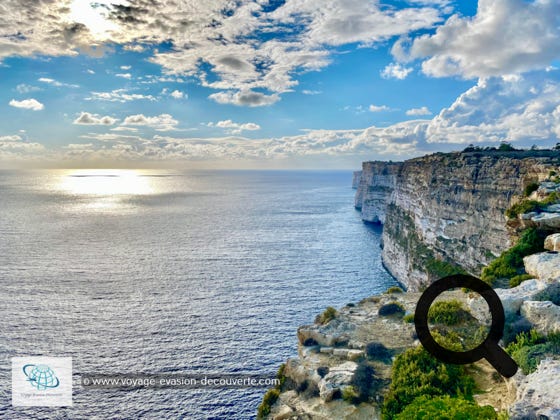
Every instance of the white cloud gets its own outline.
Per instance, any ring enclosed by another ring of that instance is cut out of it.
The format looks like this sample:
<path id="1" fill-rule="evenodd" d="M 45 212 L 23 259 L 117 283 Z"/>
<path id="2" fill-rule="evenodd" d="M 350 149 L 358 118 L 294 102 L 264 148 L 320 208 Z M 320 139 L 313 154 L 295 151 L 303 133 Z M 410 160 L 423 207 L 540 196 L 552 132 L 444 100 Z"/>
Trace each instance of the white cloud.
<path id="1" fill-rule="evenodd" d="M 129 65 L 124 65 L 119 67 L 121 68 L 119 69 L 126 71 L 131 69 L 133 67 Z"/>
<path id="2" fill-rule="evenodd" d="M 47 78 L 43 77 L 38 79 L 38 81 L 44 83 L 57 87 L 80 88 L 79 87 L 79 85 L 73 84 L 69 84 L 60 82 L 51 78 Z"/>
<path id="3" fill-rule="evenodd" d="M 306 95 L 318 95 L 322 93 L 322 91 L 316 90 L 303 90 L 302 93 Z"/>
<path id="4" fill-rule="evenodd" d="M 185 95 L 182 91 L 176 90 L 174 90 L 174 91 L 170 93 L 170 97 L 171 96 L 176 99 L 181 99 L 185 97 Z"/>
<path id="5" fill-rule="evenodd" d="M 17 135 L 10 135 L 6 136 L 0 136 L 0 143 L 15 142 L 20 141 L 22 140 L 21 136 Z"/>
<path id="6" fill-rule="evenodd" d="M 272 105 L 281 99 L 277 94 L 267 95 L 260 92 L 249 91 L 237 92 L 228 91 L 230 92 L 218 92 L 210 95 L 209 98 L 221 104 L 231 104 L 239 106 L 244 106 L 255 107 Z"/>
<path id="7" fill-rule="evenodd" d="M 91 96 L 86 98 L 86 100 L 96 100 L 114 102 L 119 102 L 123 103 L 138 100 L 143 100 L 156 101 L 155 97 L 151 95 L 146 95 L 140 94 L 130 93 L 125 89 L 119 89 L 109 92 L 91 92 Z"/>
<path id="8" fill-rule="evenodd" d="M 406 67 L 400 64 L 396 63 L 391 63 L 384 68 L 381 72 L 381 77 L 388 79 L 392 78 L 402 80 L 406 78 L 414 69 L 410 67 Z"/>
<path id="9" fill-rule="evenodd" d="M 96 71 L 89 69 L 86 70 L 87 73 L 92 75 L 96 73 L 94 72 Z"/>
<path id="10" fill-rule="evenodd" d="M 208 123 L 208 127 L 216 127 L 224 129 L 231 134 L 239 134 L 245 131 L 256 131 L 261 129 L 260 125 L 253 123 L 237 123 L 230 120 L 223 120 L 216 123 Z"/>
<path id="11" fill-rule="evenodd" d="M 413 108 L 406 111 L 406 115 L 411 116 L 421 116 L 430 115 L 433 113 L 425 106 L 418 108 Z"/>
<path id="12" fill-rule="evenodd" d="M 171 115 L 167 114 L 162 114 L 158 116 L 148 117 L 142 114 L 127 116 L 124 120 L 122 126 L 144 126 L 152 128 L 158 131 L 169 131 L 176 130 L 176 126 L 179 122 L 172 117 Z"/>
<path id="13" fill-rule="evenodd" d="M 2 4 L 4 13 L 0 13 L 0 59 L 11 56 L 73 56 L 85 52 L 98 57 L 115 45 L 121 45 L 125 51 L 143 52 L 165 42 L 171 45 L 163 51 L 153 50 L 151 61 L 162 66 L 166 77 L 186 76 L 198 79 L 202 85 L 218 90 L 217 98 L 234 104 L 252 106 L 259 101 L 239 100 L 249 92 L 259 92 L 268 98 L 260 102 L 269 104 L 278 100 L 280 94 L 294 90 L 302 73 L 321 70 L 330 64 L 336 46 L 355 43 L 365 46 L 379 45 L 395 36 L 406 35 L 414 31 L 429 29 L 443 20 L 445 2 L 434 0 L 415 0 L 402 9 L 381 6 L 377 1 L 349 0 L 287 0 L 274 7 L 265 0 L 232 2 L 228 0 L 212 0 L 205 2 L 194 0 L 140 0 L 133 2 L 122 0 L 91 2 L 4 0 Z M 130 73 L 119 73 L 123 78 Z"/>
<path id="14" fill-rule="evenodd" d="M 20 101 L 13 99 L 9 102 L 9 105 L 13 107 L 30 110 L 37 111 L 42 110 L 44 109 L 44 105 L 35 99 L 31 98 L 32 99 L 28 99 Z"/>
<path id="15" fill-rule="evenodd" d="M 391 109 L 385 105 L 380 105 L 380 106 L 372 104 L 368 107 L 369 111 L 374 113 L 386 111 L 390 111 Z"/>
<path id="16" fill-rule="evenodd" d="M 114 125 L 118 120 L 112 117 L 108 116 L 100 116 L 96 114 L 92 114 L 88 112 L 81 112 L 80 116 L 75 120 L 74 120 L 73 124 L 82 125 Z"/>
<path id="17" fill-rule="evenodd" d="M 408 51 L 400 43 L 392 50 L 400 60 L 415 59 L 426 59 L 422 65 L 423 72 L 430 76 L 441 77 L 458 75 L 467 78 L 485 77 L 524 72 L 534 69 L 543 69 L 550 65 L 552 61 L 560 58 L 560 2 L 553 0 L 526 1 L 522 0 L 479 0 L 477 14 L 473 17 L 454 15 L 432 35 L 422 35 L 414 40 Z"/>
<path id="18" fill-rule="evenodd" d="M 127 79 L 131 79 L 132 77 L 133 76 L 129 73 L 119 73 L 114 76 Z"/>

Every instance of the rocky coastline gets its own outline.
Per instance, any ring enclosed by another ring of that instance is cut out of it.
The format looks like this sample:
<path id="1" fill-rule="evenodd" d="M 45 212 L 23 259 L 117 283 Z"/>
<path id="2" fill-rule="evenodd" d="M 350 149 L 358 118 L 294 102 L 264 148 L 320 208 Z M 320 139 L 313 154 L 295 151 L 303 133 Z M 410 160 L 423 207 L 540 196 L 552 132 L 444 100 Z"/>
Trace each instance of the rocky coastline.
<path id="1" fill-rule="evenodd" d="M 259 417 L 271 419 L 376 419 L 397 418 L 384 413 L 383 401 L 390 395 L 394 361 L 403 353 L 419 346 L 411 318 L 422 288 L 451 269 L 480 276 L 483 268 L 518 242 L 521 235 L 529 229 L 537 229 L 544 239 L 544 248 L 523 258 L 523 279 L 513 287 L 502 283 L 493 285 L 503 303 L 510 328 L 507 333 L 514 349 L 517 332 L 531 330 L 536 346 L 545 346 L 546 337 L 560 334 L 560 201 L 560 153 L 440 153 L 399 163 L 387 162 L 364 162 L 362 170 L 354 173 L 352 185 L 356 190 L 355 206 L 361 213 L 364 222 L 383 224 L 383 260 L 389 272 L 401 282 L 404 290 L 393 288 L 381 295 L 370 297 L 338 309 L 330 308 L 317 318 L 315 323 L 298 328 L 298 357 L 288 360 L 279 373 L 283 385 L 268 392 L 259 410 Z M 560 419 L 560 405 L 556 395 L 560 387 L 560 353 L 548 343 L 543 357 L 532 360 L 537 362 L 509 379 L 501 378 L 485 360 L 469 365 L 465 370 L 475 383 L 473 398 L 477 405 L 492 407 L 499 419 Z M 484 320 L 485 303 L 479 296 L 456 290 L 452 297 L 477 318 Z M 357 376 L 369 371 L 369 398 L 356 398 Z"/>

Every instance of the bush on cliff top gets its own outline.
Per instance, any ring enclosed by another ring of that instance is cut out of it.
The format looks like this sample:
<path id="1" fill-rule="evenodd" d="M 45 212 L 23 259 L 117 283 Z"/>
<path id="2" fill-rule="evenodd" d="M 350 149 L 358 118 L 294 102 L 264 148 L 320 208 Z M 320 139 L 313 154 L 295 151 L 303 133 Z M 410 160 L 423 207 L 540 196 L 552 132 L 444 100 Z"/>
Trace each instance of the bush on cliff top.
<path id="1" fill-rule="evenodd" d="M 397 420 L 446 420 L 450 419 L 459 420 L 484 420 L 497 419 L 497 415 L 493 407 L 489 406 L 480 406 L 474 402 L 466 400 L 462 398 L 454 398 L 447 396 L 436 397 L 434 398 L 424 395 L 417 398 L 393 419 Z"/>
<path id="2" fill-rule="evenodd" d="M 459 396 L 471 400 L 474 387 L 474 380 L 466 374 L 464 366 L 446 364 L 439 361 L 428 353 L 423 347 L 419 346 L 407 350 L 396 358 L 393 366 L 392 381 L 383 406 L 383 416 L 384 420 L 390 420 L 400 413 L 419 396 L 436 396 L 449 395 L 453 397 Z"/>
<path id="3" fill-rule="evenodd" d="M 429 258 L 425 265 L 426 272 L 434 277 L 440 278 L 456 274 L 467 274 L 467 272 L 463 269 L 457 265 L 441 260 L 434 258 Z"/>
<path id="4" fill-rule="evenodd" d="M 277 389 L 269 389 L 265 394 L 261 403 L 258 408 L 257 415 L 257 419 L 263 419 L 270 414 L 272 405 L 276 402 L 281 392 Z"/>
<path id="5" fill-rule="evenodd" d="M 510 343 L 506 348 L 507 351 L 520 367 L 524 374 L 528 374 L 535 371 L 540 361 L 547 357 L 560 354 L 560 333 L 553 333 L 546 336 L 540 334 L 534 330 L 518 334 L 514 342 Z"/>
<path id="6" fill-rule="evenodd" d="M 482 270 L 481 279 L 487 283 L 492 284 L 496 280 L 500 278 L 511 278 L 519 274 L 523 274 L 523 257 L 539 252 L 544 251 L 544 236 L 538 232 L 535 228 L 531 228 L 524 231 L 516 245 L 505 251 L 501 255 Z"/>
<path id="7" fill-rule="evenodd" d="M 428 319 L 430 323 L 434 324 L 455 325 L 471 318 L 470 313 L 466 310 L 461 302 L 455 299 L 447 301 L 437 301 L 429 308 L 428 315 Z"/>
<path id="8" fill-rule="evenodd" d="M 391 302 L 380 307 L 377 313 L 381 316 L 399 315 L 403 316 L 405 314 L 405 310 L 404 308 L 400 303 L 396 302 Z"/>
<path id="9" fill-rule="evenodd" d="M 324 325 L 336 318 L 337 314 L 338 314 L 335 308 L 328 306 L 322 314 L 318 315 L 315 320 L 316 323 Z"/>

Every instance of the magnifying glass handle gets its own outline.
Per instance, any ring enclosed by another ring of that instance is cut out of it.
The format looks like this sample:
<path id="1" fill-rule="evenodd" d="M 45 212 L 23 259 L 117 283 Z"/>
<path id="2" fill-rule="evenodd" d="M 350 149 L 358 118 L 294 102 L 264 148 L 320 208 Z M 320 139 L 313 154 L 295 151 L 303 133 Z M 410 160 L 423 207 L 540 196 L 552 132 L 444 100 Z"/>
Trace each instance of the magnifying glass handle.
<path id="1" fill-rule="evenodd" d="M 516 363 L 502 348 L 496 344 L 486 346 L 487 353 L 486 353 L 485 357 L 488 362 L 503 376 L 508 378 L 514 376 L 518 369 L 518 365 Z"/>

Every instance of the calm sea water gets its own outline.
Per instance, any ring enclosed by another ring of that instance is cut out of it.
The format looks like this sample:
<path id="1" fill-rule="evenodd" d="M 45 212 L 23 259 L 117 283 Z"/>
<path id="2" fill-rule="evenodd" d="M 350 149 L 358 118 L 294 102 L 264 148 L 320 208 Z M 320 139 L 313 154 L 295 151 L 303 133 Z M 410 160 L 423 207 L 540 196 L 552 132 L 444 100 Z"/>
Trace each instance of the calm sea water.
<path id="1" fill-rule="evenodd" d="M 73 408 L 11 408 L 10 357 L 31 355 L 72 356 L 75 377 L 82 372 L 105 373 L 261 373 L 273 375 L 282 361 L 297 353 L 296 328 L 310 321 L 328 305 L 339 306 L 382 291 L 396 282 L 381 267 L 379 251 L 380 231 L 363 224 L 354 208 L 350 172 L 267 172 L 71 171 L 0 172 L 0 418 L 201 418 L 253 419 L 264 389 L 222 390 L 93 390 L 75 386 Z"/>

